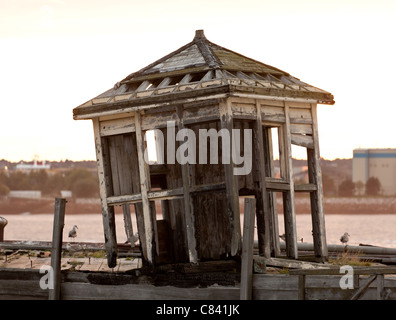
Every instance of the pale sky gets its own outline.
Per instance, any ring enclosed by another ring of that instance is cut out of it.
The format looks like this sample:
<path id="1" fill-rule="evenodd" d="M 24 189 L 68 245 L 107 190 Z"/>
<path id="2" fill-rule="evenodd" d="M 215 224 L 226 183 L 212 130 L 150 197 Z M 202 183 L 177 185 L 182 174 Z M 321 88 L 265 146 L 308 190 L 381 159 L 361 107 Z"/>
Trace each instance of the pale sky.
<path id="1" fill-rule="evenodd" d="M 150 0 L 142 1 L 128 0 L 0 0 L 0 106 L 2 113 L 0 128 L 0 157 L 11 161 L 30 160 L 37 154 L 41 160 L 95 160 L 92 121 L 74 121 L 72 115 L 72 109 L 112 87 L 118 81 L 191 41 L 197 29 L 203 29 L 209 41 L 285 71 L 303 81 L 332 93 L 336 102 L 335 106 L 318 105 L 318 114 L 321 156 L 327 159 L 351 158 L 353 148 L 396 148 L 395 129 L 396 103 L 393 99 L 396 69 L 396 1 L 308 0 L 304 1 L 230 0 L 224 1 Z"/>

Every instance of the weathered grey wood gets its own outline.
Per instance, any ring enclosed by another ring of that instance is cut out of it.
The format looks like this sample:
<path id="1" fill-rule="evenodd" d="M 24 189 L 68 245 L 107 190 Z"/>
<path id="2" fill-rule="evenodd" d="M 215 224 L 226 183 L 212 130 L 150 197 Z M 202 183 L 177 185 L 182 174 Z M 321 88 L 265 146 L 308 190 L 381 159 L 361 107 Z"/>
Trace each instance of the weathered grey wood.
<path id="1" fill-rule="evenodd" d="M 313 131 L 312 130 L 312 125 L 310 124 L 291 124 L 291 134 L 309 135 L 312 135 Z"/>
<path id="2" fill-rule="evenodd" d="M 133 245 L 133 240 L 132 240 L 134 236 L 133 229 L 132 221 L 131 216 L 130 204 L 122 204 L 124 223 L 124 227 L 128 241 L 130 241 L 131 245 Z"/>
<path id="3" fill-rule="evenodd" d="M 142 203 L 144 223 L 145 236 L 146 256 L 147 261 L 150 265 L 154 263 L 153 246 L 153 242 L 154 238 L 152 218 L 150 210 L 150 205 L 148 197 L 148 192 L 150 184 L 150 181 L 147 162 L 145 164 L 144 157 L 144 149 L 145 151 L 143 135 L 141 128 L 141 116 L 139 112 L 136 112 L 135 116 L 136 138 L 137 149 L 139 170 L 140 182 L 140 189 L 142 197 Z"/>
<path id="4" fill-rule="evenodd" d="M 61 277 L 60 273 L 61 269 L 62 240 L 65 213 L 66 199 L 62 198 L 56 198 L 55 201 L 54 215 L 53 230 L 52 242 L 51 263 L 52 270 L 48 272 L 53 272 L 53 288 L 49 287 L 49 300 L 59 300 L 60 296 L 60 287 Z M 51 279 L 51 277 L 48 278 Z"/>
<path id="5" fill-rule="evenodd" d="M 291 134 L 291 143 L 302 147 L 311 148 L 311 149 L 314 148 L 314 144 L 312 136 L 296 134 Z"/>
<path id="6" fill-rule="evenodd" d="M 230 164 L 224 164 L 226 189 L 226 195 L 228 211 L 231 229 L 231 255 L 235 256 L 239 254 L 241 249 L 241 238 L 240 219 L 239 200 L 238 181 L 234 173 L 234 164 L 232 160 L 232 150 L 233 150 L 235 141 L 231 140 L 231 145 L 229 146 L 229 150 L 222 150 L 222 152 L 229 152 L 231 159 Z M 223 100 L 219 103 L 219 108 L 221 128 L 228 130 L 231 137 L 232 135 L 233 123 L 231 105 L 231 99 Z"/>
<path id="7" fill-rule="evenodd" d="M 3 299 L 4 296 L 6 296 L 5 300 L 6 299 L 48 299 L 48 290 L 40 288 L 39 282 L 40 278 L 38 277 L 34 280 L 24 280 L 12 279 L 12 281 L 8 280 L 0 279 L 0 299 Z"/>
<path id="8" fill-rule="evenodd" d="M 315 184 L 311 184 L 312 183 L 308 184 L 295 184 L 294 187 L 294 191 L 297 192 L 310 192 L 317 191 L 317 188 Z"/>
<path id="9" fill-rule="evenodd" d="M 253 247 L 255 220 L 255 216 L 256 200 L 252 198 L 246 198 L 244 208 L 244 224 L 243 231 L 242 254 L 241 274 L 240 297 L 241 300 L 251 300 L 252 296 L 252 284 L 253 262 Z"/>
<path id="10" fill-rule="evenodd" d="M 183 185 L 184 193 L 184 216 L 186 229 L 189 260 L 192 263 L 198 263 L 198 256 L 196 240 L 195 225 L 194 208 L 190 192 L 191 182 L 189 163 L 185 164 L 181 164 L 181 169 Z M 179 131 L 184 128 L 182 105 L 175 108 L 179 118 L 178 127 Z"/>
<path id="11" fill-rule="evenodd" d="M 114 285 L 105 285 L 69 282 L 62 284 L 62 299 L 67 300 L 85 300 L 83 299 L 96 300 L 239 300 L 239 287 L 214 286 L 203 288 L 182 288 L 170 286 L 159 286 L 140 284 L 128 284 L 120 286 Z"/>
<path id="12" fill-rule="evenodd" d="M 107 198 L 109 196 L 110 192 L 105 170 L 105 165 L 108 166 L 105 162 L 104 150 L 102 146 L 102 139 L 100 135 L 100 126 L 98 118 L 93 118 L 93 123 L 95 142 L 95 147 L 97 160 L 99 183 L 99 189 L 101 201 L 102 212 L 102 216 L 104 232 L 105 243 L 108 265 L 109 267 L 113 267 L 116 265 L 117 255 L 117 248 L 116 233 L 114 212 L 114 208 L 109 206 L 108 207 Z"/>
<path id="13" fill-rule="evenodd" d="M 325 218 L 324 216 L 323 199 L 322 176 L 320 162 L 319 139 L 318 133 L 317 112 L 317 105 L 312 104 L 312 123 L 313 131 L 314 149 L 307 149 L 308 170 L 309 180 L 310 183 L 316 185 L 316 190 L 310 193 L 311 209 L 314 250 L 316 255 L 324 260 L 326 260 L 328 256 L 328 252 L 326 239 Z"/>
<path id="14" fill-rule="evenodd" d="M 284 143 L 285 158 L 286 172 L 286 179 L 288 182 L 291 190 L 283 192 L 284 212 L 284 217 L 286 240 L 286 245 L 287 247 L 286 252 L 288 256 L 298 260 L 297 238 L 296 227 L 296 215 L 294 201 L 294 191 L 293 170 L 292 159 L 291 144 L 290 121 L 289 106 L 285 103 L 285 131 L 284 140 L 281 142 Z"/>

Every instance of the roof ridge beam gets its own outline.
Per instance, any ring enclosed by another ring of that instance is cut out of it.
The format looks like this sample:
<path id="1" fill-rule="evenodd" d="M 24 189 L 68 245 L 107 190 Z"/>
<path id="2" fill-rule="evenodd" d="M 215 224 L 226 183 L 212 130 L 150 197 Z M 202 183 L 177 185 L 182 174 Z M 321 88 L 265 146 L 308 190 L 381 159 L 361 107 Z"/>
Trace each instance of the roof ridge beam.
<path id="1" fill-rule="evenodd" d="M 221 64 L 220 60 L 216 57 L 210 48 L 209 43 L 205 36 L 203 32 L 203 30 L 197 30 L 194 38 L 193 41 L 197 46 L 201 53 L 206 63 L 212 68 L 218 68 L 222 65 Z"/>

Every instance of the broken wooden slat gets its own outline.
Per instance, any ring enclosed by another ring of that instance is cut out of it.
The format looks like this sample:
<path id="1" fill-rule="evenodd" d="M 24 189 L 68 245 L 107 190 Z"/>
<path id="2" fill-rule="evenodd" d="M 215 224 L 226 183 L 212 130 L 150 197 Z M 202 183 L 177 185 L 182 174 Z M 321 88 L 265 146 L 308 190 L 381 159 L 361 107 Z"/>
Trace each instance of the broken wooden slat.
<path id="1" fill-rule="evenodd" d="M 135 126 L 133 117 L 127 117 L 125 118 L 100 121 L 100 135 L 102 136 L 106 136 L 120 134 L 131 132 L 135 132 Z"/>

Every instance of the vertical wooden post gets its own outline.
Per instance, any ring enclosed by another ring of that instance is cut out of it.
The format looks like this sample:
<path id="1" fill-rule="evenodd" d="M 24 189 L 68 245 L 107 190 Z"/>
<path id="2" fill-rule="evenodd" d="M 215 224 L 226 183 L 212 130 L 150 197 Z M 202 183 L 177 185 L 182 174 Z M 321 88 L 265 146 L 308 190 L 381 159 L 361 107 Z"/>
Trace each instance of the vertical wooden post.
<path id="1" fill-rule="evenodd" d="M 243 237 L 242 246 L 242 254 L 241 273 L 240 296 L 240 300 L 252 300 L 252 286 L 253 264 L 253 255 L 254 237 L 255 217 L 256 199 L 250 198 L 245 198 L 244 215 Z"/>
<path id="2" fill-rule="evenodd" d="M 3 242 L 4 240 L 4 229 L 8 222 L 6 218 L 0 217 L 0 242 Z"/>
<path id="3" fill-rule="evenodd" d="M 259 192 L 261 193 L 258 199 L 261 202 L 257 204 L 258 208 L 257 213 L 257 225 L 258 233 L 259 253 L 264 255 L 268 259 L 271 255 L 271 245 L 270 228 L 274 226 L 271 223 L 271 208 L 269 204 L 270 196 L 268 196 L 266 189 L 265 176 L 266 178 L 265 158 L 266 154 L 264 149 L 265 145 L 264 142 L 262 122 L 261 111 L 261 107 L 259 102 L 256 102 L 256 111 L 257 115 L 255 129 L 256 134 L 255 135 L 256 139 L 255 140 L 258 160 L 256 159 L 258 166 L 260 186 Z"/>
<path id="4" fill-rule="evenodd" d="M 98 169 L 99 187 L 102 211 L 102 216 L 104 231 L 106 253 L 107 257 L 107 261 L 109 268 L 115 267 L 117 262 L 117 250 L 116 231 L 115 222 L 114 207 L 108 206 L 107 199 L 109 191 L 106 182 L 105 163 L 104 150 L 100 133 L 99 118 L 93 118 L 93 124 L 95 140 L 95 145 Z"/>
<path id="5" fill-rule="evenodd" d="M 241 236 L 240 221 L 239 198 L 238 180 L 234 173 L 234 165 L 232 155 L 235 141 L 233 141 L 232 136 L 233 122 L 231 106 L 231 102 L 228 98 L 226 101 L 221 101 L 219 105 L 220 120 L 222 129 L 227 129 L 231 137 L 230 142 L 231 140 L 230 150 L 222 150 L 222 152 L 230 152 L 230 164 L 224 164 L 226 189 L 227 207 L 231 229 L 231 255 L 234 256 L 239 254 L 241 249 Z"/>
<path id="6" fill-rule="evenodd" d="M 305 300 L 305 291 L 306 275 L 298 275 L 298 300 Z"/>
<path id="7" fill-rule="evenodd" d="M 285 102 L 285 131 L 282 143 L 284 143 L 286 178 L 290 186 L 290 190 L 283 193 L 284 211 L 284 217 L 286 240 L 286 250 L 287 256 L 298 260 L 297 234 L 296 231 L 296 216 L 295 209 L 294 192 L 293 169 L 292 161 L 291 138 L 289 108 Z"/>
<path id="8" fill-rule="evenodd" d="M 196 246 L 196 241 L 194 212 L 194 208 L 190 192 L 191 182 L 189 167 L 190 166 L 187 162 L 186 164 L 181 164 L 182 177 L 184 194 L 184 215 L 186 227 L 187 238 L 187 242 L 189 257 L 189 261 L 192 263 L 198 263 L 198 254 Z M 178 129 L 180 130 L 184 128 L 182 106 L 177 106 L 176 111 L 177 115 L 179 119 L 178 124 Z M 166 143 L 170 143 L 169 141 Z"/>
<path id="9" fill-rule="evenodd" d="M 62 242 L 62 237 L 64 225 L 65 208 L 66 204 L 66 199 L 62 198 L 56 198 L 55 201 L 54 217 L 53 228 L 52 245 L 51 260 L 51 264 L 52 270 L 49 272 L 53 272 L 53 289 L 49 288 L 49 300 L 60 300 L 61 274 L 61 264 Z"/>
<path id="10" fill-rule="evenodd" d="M 328 252 L 326 240 L 326 235 L 323 202 L 322 177 L 320 163 L 319 140 L 318 134 L 317 113 L 317 104 L 312 105 L 313 137 L 314 149 L 307 148 L 308 171 L 309 177 L 309 182 L 316 185 L 316 190 L 310 193 L 311 209 L 313 236 L 314 251 L 316 256 L 322 257 L 322 260 L 326 260 L 328 256 Z"/>
<path id="11" fill-rule="evenodd" d="M 148 191 L 150 184 L 150 179 L 147 164 L 144 160 L 144 140 L 142 135 L 141 122 L 141 116 L 138 110 L 135 114 L 135 122 L 136 134 L 137 148 L 139 169 L 140 181 L 140 189 L 142 197 L 142 201 L 144 222 L 146 241 L 147 259 L 150 265 L 154 263 L 153 246 L 153 239 L 154 239 L 152 218 L 150 210 L 150 203 L 148 197 Z"/>
<path id="12" fill-rule="evenodd" d="M 278 219 L 277 204 L 276 197 L 276 193 L 271 191 L 267 193 L 267 198 L 270 214 L 269 212 L 270 226 L 270 235 L 271 253 L 275 256 L 280 256 L 281 253 L 279 237 Z M 263 127 L 262 129 L 264 142 L 265 146 L 264 147 L 265 167 L 267 171 L 266 176 L 272 177 L 274 172 L 273 149 L 272 133 L 270 127 Z M 278 160 L 281 161 L 281 159 Z"/>

